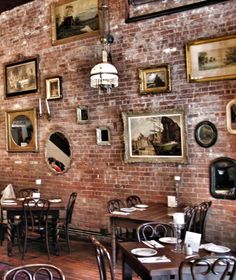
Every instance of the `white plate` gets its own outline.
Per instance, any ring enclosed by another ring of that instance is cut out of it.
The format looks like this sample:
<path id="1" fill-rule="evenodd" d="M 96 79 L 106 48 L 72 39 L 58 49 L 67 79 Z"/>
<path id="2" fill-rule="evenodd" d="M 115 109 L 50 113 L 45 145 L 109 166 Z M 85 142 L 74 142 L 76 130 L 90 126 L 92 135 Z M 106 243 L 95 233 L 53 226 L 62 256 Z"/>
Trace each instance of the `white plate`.
<path id="1" fill-rule="evenodd" d="M 211 244 L 207 245 L 205 245 L 204 248 L 205 250 L 216 253 L 226 253 L 231 251 L 231 249 L 227 247 L 217 245 Z"/>
<path id="2" fill-rule="evenodd" d="M 142 256 L 146 257 L 153 256 L 157 254 L 157 251 L 153 249 L 147 248 L 135 248 L 137 249 L 133 249 L 130 251 L 134 254 L 138 256 Z"/>
<path id="3" fill-rule="evenodd" d="M 21 197 L 16 199 L 19 201 L 24 201 L 26 199 L 23 197 Z"/>
<path id="4" fill-rule="evenodd" d="M 49 202 L 56 203 L 58 203 L 62 201 L 60 198 L 55 199 L 57 198 L 53 199 L 49 199 Z"/>
<path id="5" fill-rule="evenodd" d="M 7 203 L 14 203 L 16 201 L 13 199 L 6 199 L 2 202 Z"/>
<path id="6" fill-rule="evenodd" d="M 129 213 L 135 211 L 136 211 L 136 209 L 132 207 L 130 208 L 120 208 L 121 211 Z"/>
<path id="7" fill-rule="evenodd" d="M 145 208 L 149 207 L 149 205 L 141 204 L 136 204 L 135 207 L 138 208 Z"/>
<path id="8" fill-rule="evenodd" d="M 172 244 L 176 244 L 176 238 L 174 237 L 162 237 L 164 238 L 160 238 L 159 241 L 163 243 Z"/>

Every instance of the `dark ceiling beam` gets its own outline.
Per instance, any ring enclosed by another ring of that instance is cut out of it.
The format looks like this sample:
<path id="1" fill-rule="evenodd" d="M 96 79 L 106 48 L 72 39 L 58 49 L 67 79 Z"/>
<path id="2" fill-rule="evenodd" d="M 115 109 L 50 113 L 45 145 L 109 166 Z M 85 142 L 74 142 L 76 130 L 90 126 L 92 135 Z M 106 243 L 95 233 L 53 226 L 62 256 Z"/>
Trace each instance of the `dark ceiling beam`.
<path id="1" fill-rule="evenodd" d="M 1 13 L 5 11 L 10 10 L 16 7 L 24 4 L 30 2 L 34 1 L 32 0 L 0 0 L 0 13 Z"/>

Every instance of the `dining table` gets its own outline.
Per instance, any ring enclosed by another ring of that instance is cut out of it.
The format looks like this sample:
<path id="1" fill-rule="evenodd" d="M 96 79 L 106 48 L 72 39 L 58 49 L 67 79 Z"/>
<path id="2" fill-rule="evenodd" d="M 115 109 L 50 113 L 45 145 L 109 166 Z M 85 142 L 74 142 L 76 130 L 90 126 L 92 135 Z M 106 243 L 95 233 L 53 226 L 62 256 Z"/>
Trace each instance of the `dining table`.
<path id="1" fill-rule="evenodd" d="M 184 253 L 177 253 L 173 251 L 175 244 L 164 244 L 160 242 L 157 243 L 165 247 L 151 249 L 151 248 L 142 242 L 120 242 L 119 245 L 121 250 L 122 258 L 122 280 L 132 280 L 134 273 L 136 274 L 144 280 L 160 280 L 173 279 L 178 280 L 178 273 L 179 267 L 182 261 L 189 257 Z M 143 258 L 136 255 L 139 249 L 145 249 L 157 251 L 156 252 L 155 256 Z M 198 252 L 193 254 L 192 256 L 197 256 L 201 257 L 213 254 L 211 253 L 203 248 L 198 251 Z M 185 270 L 185 280 L 192 279 L 189 274 L 189 270 Z M 155 262 L 147 261 L 151 258 L 157 258 Z M 231 255 L 235 257 L 236 254 L 230 252 L 226 255 Z M 223 254 L 221 254 L 214 254 L 219 256 Z M 209 279 L 208 277 L 203 279 Z"/>
<path id="2" fill-rule="evenodd" d="M 169 223 L 173 221 L 173 214 L 176 212 L 183 212 L 185 207 L 184 206 L 174 207 L 169 207 L 163 203 L 150 203 L 149 205 L 145 204 L 138 205 L 138 207 L 133 207 L 133 211 L 130 211 L 126 208 L 121 211 L 115 211 L 109 214 L 110 219 L 111 235 L 112 257 L 112 261 L 113 269 L 115 269 L 116 261 L 116 228 L 119 227 L 123 228 L 136 230 L 138 226 L 146 222 L 152 222 Z"/>
<path id="3" fill-rule="evenodd" d="M 1 204 L 1 209 L 3 213 L 6 212 L 7 226 L 7 252 L 8 256 L 12 256 L 13 242 L 12 229 L 16 218 L 19 218 L 24 216 L 23 205 L 23 199 L 12 199 L 14 200 L 9 200 L 2 203 Z M 60 214 L 60 210 L 64 210 L 65 208 L 63 203 L 62 200 L 57 198 L 58 199 L 49 199 L 50 203 L 50 206 L 48 214 L 51 218 L 53 230 L 54 234 L 53 243 L 55 250 L 55 254 L 58 255 L 59 253 L 59 245 L 58 243 L 59 239 L 59 235 L 58 222 Z M 37 211 L 37 207 L 36 206 L 35 211 Z"/>

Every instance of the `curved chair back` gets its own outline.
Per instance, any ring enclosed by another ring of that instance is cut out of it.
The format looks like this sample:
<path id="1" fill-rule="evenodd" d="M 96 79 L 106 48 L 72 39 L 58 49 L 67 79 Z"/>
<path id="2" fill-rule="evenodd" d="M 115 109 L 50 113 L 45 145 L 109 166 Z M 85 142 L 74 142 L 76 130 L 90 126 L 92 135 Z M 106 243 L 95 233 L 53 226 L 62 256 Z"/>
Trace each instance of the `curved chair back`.
<path id="1" fill-rule="evenodd" d="M 33 192 L 37 192 L 39 190 L 36 188 L 23 188 L 19 190 L 18 195 L 19 197 L 24 198 L 28 198 L 32 197 Z"/>
<path id="2" fill-rule="evenodd" d="M 132 195 L 128 197 L 127 196 L 126 201 L 127 207 L 131 207 L 136 205 L 137 204 L 142 204 L 141 198 L 139 196 L 135 195 Z"/>
<path id="3" fill-rule="evenodd" d="M 106 280 L 108 279 L 115 280 L 114 273 L 112 267 L 112 263 L 110 255 L 106 248 L 93 236 L 91 236 L 91 240 L 93 244 L 95 249 L 95 253 L 97 261 L 100 276 L 100 280 Z M 109 275 L 110 277 L 107 276 Z"/>
<path id="4" fill-rule="evenodd" d="M 186 280 L 186 274 L 191 275 L 191 278 L 187 277 L 187 279 L 195 280 L 198 279 L 205 279 L 230 280 L 234 280 L 236 276 L 236 258 L 232 256 L 204 256 L 206 257 L 190 258 L 186 259 L 180 264 L 179 271 L 179 280 Z"/>
<path id="5" fill-rule="evenodd" d="M 124 203 L 119 199 L 112 199 L 107 202 L 107 207 L 108 213 L 111 213 L 115 211 L 119 211 L 121 209 L 119 208 L 125 207 Z"/>
<path id="6" fill-rule="evenodd" d="M 72 220 L 72 216 L 73 212 L 76 199 L 77 195 L 77 194 L 78 193 L 75 192 L 71 193 L 71 194 L 68 201 L 66 211 L 66 224 L 70 224 Z"/>
<path id="7" fill-rule="evenodd" d="M 5 280 L 23 280 L 21 279 L 28 280 L 35 280 L 42 279 L 51 280 L 55 279 L 60 280 L 65 280 L 65 277 L 61 269 L 53 265 L 49 264 L 27 264 L 29 265 L 24 265 L 12 268 L 5 273 L 2 279 Z M 45 275 L 45 278 L 41 276 Z"/>
<path id="8" fill-rule="evenodd" d="M 173 229 L 171 225 L 157 222 L 149 222 L 147 223 L 142 224 L 136 229 L 137 238 L 139 242 L 143 240 L 150 240 L 152 239 L 157 240 L 162 237 L 171 236 L 175 235 Z"/>

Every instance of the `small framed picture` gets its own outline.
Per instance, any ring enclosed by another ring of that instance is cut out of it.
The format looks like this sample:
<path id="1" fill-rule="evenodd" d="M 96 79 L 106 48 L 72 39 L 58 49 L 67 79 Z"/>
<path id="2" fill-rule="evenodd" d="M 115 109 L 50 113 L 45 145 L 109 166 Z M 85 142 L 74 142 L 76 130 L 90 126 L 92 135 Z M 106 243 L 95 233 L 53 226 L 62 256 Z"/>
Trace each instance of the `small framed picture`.
<path id="1" fill-rule="evenodd" d="M 171 91 L 170 70 L 170 66 L 166 64 L 162 64 L 164 65 L 152 66 L 148 68 L 140 68 L 139 71 L 139 75 L 140 93 L 143 94 L 154 93 L 169 92 Z"/>
<path id="2" fill-rule="evenodd" d="M 81 106 L 77 108 L 76 107 L 77 123 L 87 123 L 89 119 L 89 114 L 88 107 L 86 106 Z"/>
<path id="3" fill-rule="evenodd" d="M 214 124 L 209 121 L 203 121 L 199 123 L 198 123 L 195 128 L 194 134 L 196 142 L 202 147 L 203 147 L 207 148 L 212 146 L 216 143 L 217 137 L 217 130 Z"/>
<path id="4" fill-rule="evenodd" d="M 46 96 L 47 100 L 57 99 L 62 98 L 61 80 L 61 77 L 57 76 L 58 77 L 47 78 L 46 81 Z"/>
<path id="5" fill-rule="evenodd" d="M 233 99 L 227 104 L 226 109 L 227 124 L 227 128 L 230 134 L 236 134 L 236 99 Z"/>
<path id="6" fill-rule="evenodd" d="M 105 127 L 100 127 L 96 129 L 97 143 L 99 145 L 110 145 L 110 132 L 109 128 Z"/>

